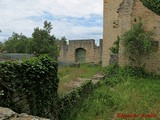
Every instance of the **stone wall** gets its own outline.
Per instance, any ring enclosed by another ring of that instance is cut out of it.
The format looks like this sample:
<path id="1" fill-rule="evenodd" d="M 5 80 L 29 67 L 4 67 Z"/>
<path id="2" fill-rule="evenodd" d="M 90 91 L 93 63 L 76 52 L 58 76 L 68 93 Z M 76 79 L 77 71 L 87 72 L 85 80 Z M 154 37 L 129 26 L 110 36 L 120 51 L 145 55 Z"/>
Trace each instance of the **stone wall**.
<path id="1" fill-rule="evenodd" d="M 57 78 L 57 74 L 58 66 L 56 62 L 54 60 L 47 56 L 40 56 L 42 57 L 33 58 L 33 59 L 20 62 L 11 62 L 13 61 L 5 62 L 0 62 L 0 92 L 0 106 L 4 107 L 8 107 L 15 111 L 19 113 L 24 112 L 28 114 L 36 115 L 46 117 L 52 117 L 51 113 L 55 111 L 53 110 L 55 101 L 57 101 L 58 97 L 57 91 L 58 87 L 59 79 Z"/>
<path id="2" fill-rule="evenodd" d="M 35 54 L 31 54 L 19 53 L 1 53 L 0 51 L 0 61 L 14 60 L 20 60 L 27 59 L 35 56 L 33 55 Z"/>
<path id="3" fill-rule="evenodd" d="M 109 48 L 111 48 L 112 47 L 114 42 L 116 41 L 117 37 L 117 35 L 120 35 L 119 18 L 119 13 L 117 13 L 120 3 L 122 3 L 123 0 L 104 0 L 104 25 L 103 29 L 104 27 L 103 34 L 103 44 L 102 61 L 102 65 L 103 67 L 109 65 L 110 57 L 110 53 L 111 53 Z"/>
<path id="4" fill-rule="evenodd" d="M 145 29 L 150 31 L 154 31 L 154 37 L 156 41 L 155 43 L 157 44 L 157 48 L 153 54 L 148 57 L 144 58 L 143 57 L 145 64 L 146 62 L 146 68 L 152 71 L 160 73 L 160 48 L 159 44 L 160 40 L 160 16 L 157 15 L 153 12 L 144 6 L 140 0 L 113 0 L 115 1 L 108 0 L 104 0 L 104 38 L 103 42 L 104 42 L 103 46 L 102 65 L 105 66 L 109 64 L 110 56 L 110 52 L 109 48 L 111 48 L 118 35 L 120 36 L 124 34 L 124 32 L 128 31 L 135 22 L 138 22 L 134 19 L 142 18 L 142 20 L 145 26 Z M 128 61 L 125 57 L 123 53 L 123 46 L 124 45 L 120 44 L 119 59 L 119 64 L 122 66 L 129 62 Z"/>
<path id="5" fill-rule="evenodd" d="M 50 119 L 41 118 L 36 116 L 28 115 L 24 113 L 20 114 L 16 113 L 10 109 L 8 108 L 0 107 L 0 120 L 48 120 Z"/>
<path id="6" fill-rule="evenodd" d="M 27 97 L 27 95 L 17 92 L 16 92 L 10 88 L 3 82 L 2 81 L 1 77 L 0 79 L 1 83 L 0 84 L 0 91 L 1 89 L 0 93 L 1 94 L 1 91 L 4 95 L 4 92 L 7 93 L 9 93 L 10 96 L 9 97 L 7 95 L 8 99 L 8 101 L 3 99 L 3 95 L 1 95 L 0 94 L 0 96 L 1 102 L 5 103 L 4 102 L 8 103 L 6 102 L 10 101 L 8 102 L 12 102 L 16 108 L 14 108 L 15 111 L 20 110 L 22 111 L 20 112 L 24 112 L 29 114 L 30 112 L 30 108 L 29 103 Z M 10 107 L 9 104 L 8 107 Z M 5 106 L 6 108 L 6 105 Z"/>
<path id="7" fill-rule="evenodd" d="M 87 63 L 91 62 L 95 63 L 99 63 L 101 61 L 102 49 L 102 40 L 100 40 L 100 44 L 101 45 L 97 46 L 96 47 L 95 40 L 91 39 L 86 39 L 82 40 L 71 40 L 70 39 L 69 44 L 65 45 L 66 44 L 59 44 L 60 48 L 60 54 L 58 60 L 60 62 L 73 63 L 77 62 L 76 57 L 76 51 L 79 49 L 83 49 L 85 52 L 85 61 L 83 62 Z"/>
<path id="8" fill-rule="evenodd" d="M 100 39 L 99 44 L 99 46 L 95 46 L 94 53 L 94 63 L 101 63 L 102 61 L 102 51 L 103 39 Z"/>
<path id="9" fill-rule="evenodd" d="M 156 15 L 155 13 L 148 9 L 144 6 L 143 6 L 142 2 L 139 1 L 141 0 L 135 0 L 135 3 L 133 8 L 132 17 L 132 25 L 134 22 L 134 18 L 136 18 L 140 16 L 144 22 L 144 23 L 146 30 L 153 31 L 154 33 L 154 37 L 157 43 L 158 43 L 157 48 L 149 57 L 144 58 L 144 60 L 143 60 L 146 64 L 146 68 L 149 68 L 149 70 L 160 73 L 160 44 L 159 46 L 160 40 L 160 16 Z"/>

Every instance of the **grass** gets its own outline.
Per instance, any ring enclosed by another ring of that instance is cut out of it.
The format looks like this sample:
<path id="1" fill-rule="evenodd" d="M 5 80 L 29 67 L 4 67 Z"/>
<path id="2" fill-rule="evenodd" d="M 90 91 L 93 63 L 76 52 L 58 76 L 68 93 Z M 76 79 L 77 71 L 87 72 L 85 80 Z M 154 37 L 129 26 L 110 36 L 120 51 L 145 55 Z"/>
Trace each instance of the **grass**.
<path id="1" fill-rule="evenodd" d="M 73 89 L 72 84 L 70 87 L 66 87 L 65 84 L 68 83 L 73 84 L 71 83 L 77 81 L 77 78 L 86 78 L 90 79 L 101 69 L 100 66 L 90 66 L 89 68 L 88 64 L 81 64 L 79 68 L 73 67 L 59 67 L 58 74 L 58 75 L 60 79 L 59 87 L 59 91 L 60 93 L 64 93 L 69 91 Z"/>
<path id="2" fill-rule="evenodd" d="M 125 75 L 119 74 L 106 79 L 105 81 L 101 83 L 102 86 L 97 89 L 81 104 L 77 107 L 72 110 L 70 117 L 68 117 L 68 120 L 121 120 L 123 119 L 128 120 L 132 119 L 139 120 L 160 120 L 160 77 L 138 77 L 127 75 Z M 131 114 L 133 118 L 125 116 L 124 115 L 122 119 L 122 114 L 128 115 L 126 114 Z M 155 117 L 151 116 L 151 114 L 155 114 L 156 116 Z M 133 117 L 134 114 L 137 114 L 137 118 L 136 116 Z M 148 115 L 146 114 L 150 114 L 151 119 Z M 143 118 L 141 116 L 144 114 Z"/>

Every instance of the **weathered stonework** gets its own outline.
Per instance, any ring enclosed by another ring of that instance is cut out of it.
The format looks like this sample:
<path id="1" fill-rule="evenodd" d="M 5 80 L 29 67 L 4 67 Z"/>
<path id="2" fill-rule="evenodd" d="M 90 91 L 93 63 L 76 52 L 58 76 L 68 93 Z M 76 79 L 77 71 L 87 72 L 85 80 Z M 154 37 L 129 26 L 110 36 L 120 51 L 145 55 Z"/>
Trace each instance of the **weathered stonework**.
<path id="1" fill-rule="evenodd" d="M 110 49 L 112 45 L 113 47 L 113 44 L 116 40 L 117 39 L 117 35 L 120 35 L 119 17 L 118 9 L 120 4 L 124 0 L 104 0 L 104 22 L 103 43 L 102 62 L 102 66 L 106 66 L 109 65 L 110 57 Z M 115 26 L 115 22 L 116 20 L 117 24 Z"/>
<path id="2" fill-rule="evenodd" d="M 99 63 L 101 61 L 102 49 L 102 40 L 100 40 L 100 45 L 98 46 L 95 45 L 95 40 L 91 39 L 86 39 L 88 40 L 71 40 L 70 39 L 69 44 L 59 44 L 60 50 L 60 54 L 58 60 L 60 62 L 67 62 L 65 63 L 69 62 L 71 63 L 78 62 L 83 62 L 88 63 L 92 62 L 95 63 Z M 79 58 L 76 58 L 80 56 L 77 55 L 78 50 L 82 51 L 84 53 L 80 53 L 83 58 L 83 61 L 79 61 Z"/>
<path id="3" fill-rule="evenodd" d="M 115 41 L 116 41 L 117 37 L 123 35 L 124 33 L 125 32 L 129 30 L 133 24 L 133 23 L 137 22 L 136 19 L 138 20 L 139 16 L 143 20 L 145 27 L 145 29 L 150 31 L 154 31 L 154 37 L 157 42 L 158 44 L 159 42 L 160 42 L 160 16 L 157 15 L 153 12 L 144 6 L 140 0 L 104 0 L 104 32 L 103 43 L 102 62 L 102 66 L 106 66 L 109 65 L 110 57 L 110 52 L 109 47 L 110 49 Z M 146 63 L 145 67 L 151 71 L 153 71 L 159 73 L 160 73 L 160 46 L 159 44 L 157 46 L 157 50 L 151 55 L 146 58 L 142 58 L 144 59 L 144 63 Z M 126 65 L 128 62 L 123 53 L 123 46 L 124 45 L 120 44 L 119 59 L 119 61 L 118 61 L 121 66 Z"/>
<path id="4" fill-rule="evenodd" d="M 8 108 L 0 107 L 0 120 L 48 120 L 50 119 L 41 118 L 36 116 L 28 115 L 25 113 L 19 114 L 14 112 L 10 109 Z"/>

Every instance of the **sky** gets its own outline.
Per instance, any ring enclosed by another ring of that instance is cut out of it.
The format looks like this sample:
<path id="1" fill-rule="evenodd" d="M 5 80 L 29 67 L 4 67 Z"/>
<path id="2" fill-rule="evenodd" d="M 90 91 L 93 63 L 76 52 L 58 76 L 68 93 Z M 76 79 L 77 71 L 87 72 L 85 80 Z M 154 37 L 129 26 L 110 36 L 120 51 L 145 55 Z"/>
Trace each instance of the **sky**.
<path id="1" fill-rule="evenodd" d="M 6 39 L 11 36 L 13 32 L 20 33 L 29 37 L 31 37 L 35 27 L 43 28 L 43 24 L 45 20 L 52 23 L 53 28 L 52 30 L 52 34 L 53 34 L 58 38 L 60 38 L 64 36 L 69 40 L 86 39 L 95 39 L 97 43 L 99 39 L 102 39 L 103 29 L 103 0 L 0 0 L 0 30 L 2 31 L 0 34 L 0 41 L 2 42 Z"/>

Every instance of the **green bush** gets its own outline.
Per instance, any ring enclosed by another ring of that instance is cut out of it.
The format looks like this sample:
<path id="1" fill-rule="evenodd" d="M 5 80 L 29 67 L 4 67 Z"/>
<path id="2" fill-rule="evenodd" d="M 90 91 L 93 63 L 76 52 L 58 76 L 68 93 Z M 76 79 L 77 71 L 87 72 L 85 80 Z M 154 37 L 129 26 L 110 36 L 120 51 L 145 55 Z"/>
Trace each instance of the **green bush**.
<path id="1" fill-rule="evenodd" d="M 112 87 L 116 85 L 117 84 L 124 82 L 124 77 L 128 78 L 126 77 L 142 78 L 148 78 L 157 77 L 158 79 L 158 75 L 156 75 L 147 71 L 142 67 L 135 67 L 129 66 L 119 67 L 118 64 L 113 64 L 115 65 L 110 65 L 108 66 L 103 70 L 106 76 L 105 83 L 108 86 Z M 114 79 L 111 78 L 115 77 L 114 78 Z"/>
<path id="2" fill-rule="evenodd" d="M 160 15 L 160 0 L 140 0 L 143 2 L 144 6 L 145 6 L 151 10 L 159 15 Z"/>
<path id="3" fill-rule="evenodd" d="M 103 72 L 104 72 L 106 77 L 110 77 L 114 75 L 118 74 L 119 66 L 118 64 L 112 64 L 114 65 L 110 65 L 105 68 L 104 68 Z"/>
<path id="4" fill-rule="evenodd" d="M 56 61 L 51 58 L 47 56 L 41 56 L 37 58 L 34 58 L 20 62 L 1 62 L 0 65 L 0 91 L 3 91 L 3 95 L 0 96 L 0 106 L 3 106 L 11 108 L 17 112 L 21 112 L 21 110 L 25 107 L 20 104 L 15 104 L 13 101 L 13 97 L 14 93 L 20 95 L 18 96 L 25 95 L 29 104 L 31 114 L 36 115 L 42 116 L 46 116 L 47 113 L 44 111 L 50 111 L 52 108 L 54 102 L 57 98 L 57 93 L 58 83 L 59 81 L 57 77 L 57 70 L 58 66 Z"/>
<path id="5" fill-rule="evenodd" d="M 111 52 L 117 54 L 119 53 L 119 48 L 120 38 L 121 37 L 117 36 L 117 40 L 113 43 L 113 47 L 110 48 Z"/>
<path id="6" fill-rule="evenodd" d="M 140 67 L 144 66 L 145 64 L 142 58 L 151 55 L 149 54 L 153 52 L 153 46 L 152 42 L 154 39 L 152 38 L 152 34 L 154 34 L 150 31 L 145 31 L 144 28 L 142 21 L 140 19 L 140 22 L 133 24 L 132 28 L 129 31 L 125 32 L 123 36 L 122 37 L 122 42 L 124 46 L 124 51 L 125 55 L 128 59 L 130 63 L 130 65 Z"/>

